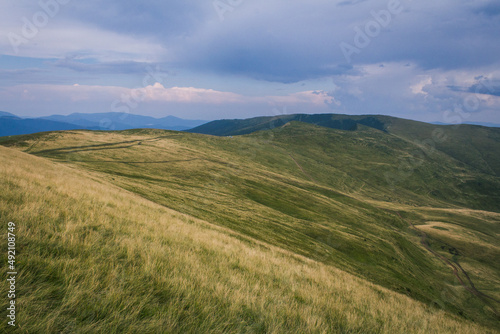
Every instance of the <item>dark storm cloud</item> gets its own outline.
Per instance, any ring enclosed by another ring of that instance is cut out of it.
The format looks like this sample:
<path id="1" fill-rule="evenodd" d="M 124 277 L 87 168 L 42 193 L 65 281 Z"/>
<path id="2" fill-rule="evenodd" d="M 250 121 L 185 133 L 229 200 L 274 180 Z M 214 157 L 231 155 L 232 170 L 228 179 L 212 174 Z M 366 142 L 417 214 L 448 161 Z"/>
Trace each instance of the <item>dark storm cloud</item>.
<path id="1" fill-rule="evenodd" d="M 498 62 L 500 22 L 492 16 L 493 10 L 489 10 L 487 18 L 478 11 L 480 7 L 470 5 L 468 1 L 445 1 L 438 3 L 427 1 L 376 1 L 350 2 L 351 6 L 339 6 L 333 2 L 317 1 L 307 2 L 291 1 L 287 3 L 278 1 L 282 6 L 271 5 L 258 1 L 243 5 L 228 15 L 228 19 L 207 31 L 200 31 L 178 45 L 179 64 L 218 73 L 235 74 L 269 81 L 291 82 L 332 75 L 348 74 L 353 65 L 373 64 L 380 62 L 412 62 L 426 69 L 442 69 L 449 70 L 493 65 Z M 378 22 L 376 18 L 386 13 L 391 3 L 400 9 L 397 14 L 391 14 L 375 37 L 369 37 L 369 45 L 362 47 L 356 44 L 357 28 L 364 32 L 369 24 Z M 359 52 L 353 54 L 351 62 L 347 61 L 340 47 L 343 42 L 356 47 Z"/>
<path id="2" fill-rule="evenodd" d="M 71 13 L 68 14 L 73 20 L 91 24 L 104 29 L 137 36 L 175 37 L 180 38 L 199 28 L 211 6 L 210 1 L 204 2 L 194 0 L 172 1 L 158 1 L 154 0 L 134 1 L 127 1 L 111 0 L 107 1 L 89 0 L 87 1 L 75 1 L 71 3 Z"/>
<path id="3" fill-rule="evenodd" d="M 499 1 L 432 0 L 347 0 L 343 1 L 317 0 L 276 0 L 271 2 L 262 0 L 220 1 L 225 7 L 224 11 L 217 11 L 212 0 L 158 1 L 104 1 L 71 1 L 61 14 L 61 21 L 96 29 L 95 39 L 99 39 L 98 29 L 159 46 L 167 51 L 157 61 L 169 62 L 172 66 L 225 75 L 236 75 L 255 79 L 287 83 L 342 74 L 352 74 L 352 67 L 383 62 L 412 62 L 426 69 L 456 69 L 489 66 L 498 62 L 500 22 L 498 18 L 500 7 Z M 116 54 L 112 60 L 121 62 L 99 66 L 63 62 L 59 65 L 79 70 L 137 71 L 135 61 L 144 61 L 124 52 L 121 60 Z M 81 49 L 99 58 L 98 53 L 82 44 Z M 347 58 L 343 44 L 352 46 L 351 53 Z M 152 50 L 143 50 L 144 54 L 150 54 Z"/>
<path id="4" fill-rule="evenodd" d="M 500 16 L 500 3 L 497 1 L 491 1 L 491 2 L 479 5 L 480 6 L 476 7 L 475 12 L 481 14 L 488 16 L 496 17 Z"/>
<path id="5" fill-rule="evenodd" d="M 175 66 L 218 74 L 243 76 L 255 79 L 288 83 L 321 77 L 350 74 L 353 66 L 386 62 L 412 62 L 426 69 L 457 69 L 491 65 L 498 62 L 500 22 L 497 17 L 500 10 L 498 2 L 488 1 L 443 0 L 439 2 L 428 0 L 417 1 L 403 0 L 370 0 L 328 1 L 276 0 L 271 2 L 262 0 L 232 2 L 221 0 L 226 9 L 222 12 L 215 10 L 214 1 L 187 0 L 183 1 L 104 1 L 72 1 L 64 15 L 65 20 L 142 40 L 153 41 L 168 51 L 162 60 Z M 124 59 L 124 63 L 102 65 L 105 70 L 135 71 L 135 64 Z M 89 66 L 72 63 L 61 63 L 76 70 L 99 69 L 96 65 Z M 349 58 L 341 47 L 342 43 L 355 47 Z"/>
<path id="6" fill-rule="evenodd" d="M 500 79 L 491 79 L 480 76 L 476 78 L 477 82 L 470 86 L 466 87 L 450 85 L 448 88 L 456 92 L 464 92 L 477 94 L 481 94 L 495 96 L 500 96 Z"/>

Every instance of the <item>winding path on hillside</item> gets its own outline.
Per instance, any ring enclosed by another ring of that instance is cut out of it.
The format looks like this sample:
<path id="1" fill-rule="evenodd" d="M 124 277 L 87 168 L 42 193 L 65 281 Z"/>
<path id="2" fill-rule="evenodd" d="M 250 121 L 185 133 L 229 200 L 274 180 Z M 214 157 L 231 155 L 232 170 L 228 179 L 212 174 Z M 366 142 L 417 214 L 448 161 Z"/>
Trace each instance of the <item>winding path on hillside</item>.
<path id="1" fill-rule="evenodd" d="M 401 220 L 407 222 L 410 227 L 420 235 L 421 239 L 420 241 L 423 247 L 440 260 L 446 265 L 452 269 L 454 275 L 462 286 L 474 296 L 478 298 L 493 311 L 496 316 L 500 319 L 500 314 L 493 303 L 500 303 L 500 301 L 495 298 L 484 293 L 478 290 L 475 286 L 467 273 L 457 261 L 452 262 L 442 255 L 432 249 L 427 241 L 427 234 L 419 229 L 412 223 L 404 219 L 399 212 L 395 212 Z M 309 178 L 312 182 L 317 183 L 303 168 L 294 158 L 290 153 L 288 154 L 305 176 Z M 460 275 L 461 272 L 464 275 L 468 282 L 468 284 L 464 281 Z"/>
<path id="2" fill-rule="evenodd" d="M 452 270 L 453 274 L 457 279 L 461 286 L 462 286 L 474 296 L 478 298 L 487 306 L 491 309 L 498 318 L 500 318 L 500 314 L 497 310 L 494 304 L 500 302 L 499 300 L 480 291 L 476 288 L 468 274 L 457 261 L 451 261 L 444 256 L 438 253 L 431 248 L 427 240 L 428 238 L 427 234 L 419 229 L 411 222 L 404 219 L 399 212 L 395 213 L 415 231 L 419 234 L 421 238 L 420 242 L 424 248 L 440 260 Z M 289 151 L 273 143 L 271 143 L 274 147 L 284 149 L 291 159 L 306 177 L 316 184 L 318 184 L 316 180 L 304 169 Z M 462 278 L 459 274 L 463 274 L 468 284 Z M 162 137 L 154 138 L 151 140 L 157 140 Z"/>
<path id="3" fill-rule="evenodd" d="M 427 234 L 419 229 L 411 222 L 404 219 L 399 212 L 395 212 L 400 218 L 400 219 L 408 223 L 411 228 L 415 231 L 420 234 L 421 239 L 420 241 L 423 246 L 426 249 L 445 264 L 452 269 L 454 275 L 462 286 L 473 295 L 479 298 L 485 304 L 492 309 L 496 316 L 500 318 L 500 315 L 495 307 L 492 302 L 500 303 L 500 301 L 478 290 L 475 286 L 467 273 L 456 260 L 452 262 L 444 256 L 438 253 L 432 249 L 427 241 Z M 469 284 L 469 285 L 465 282 L 460 275 L 461 272 L 466 278 Z"/>
<path id="4" fill-rule="evenodd" d="M 296 160 L 289 152 L 288 154 L 290 157 L 302 172 L 302 173 L 310 179 L 313 183 L 317 183 L 312 176 L 310 176 Z"/>

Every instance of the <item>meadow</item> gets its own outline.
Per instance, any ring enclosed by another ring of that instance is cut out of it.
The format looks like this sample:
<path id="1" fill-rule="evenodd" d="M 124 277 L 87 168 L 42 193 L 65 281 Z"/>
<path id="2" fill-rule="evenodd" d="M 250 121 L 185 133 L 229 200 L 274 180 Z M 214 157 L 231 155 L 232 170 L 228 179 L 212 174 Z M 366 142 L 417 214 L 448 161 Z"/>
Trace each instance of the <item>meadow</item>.
<path id="1" fill-rule="evenodd" d="M 65 131 L 1 139 L 0 145 L 0 215 L 3 225 L 12 220 L 18 225 L 19 269 L 19 332 L 30 333 L 74 332 L 227 333 L 492 333 L 498 332 L 498 304 L 471 294 L 459 281 L 447 264 L 432 252 L 462 266 L 477 290 L 492 298 L 500 298 L 499 236 L 500 209 L 497 202 L 500 180 L 493 174 L 463 164 L 443 150 L 418 157 L 421 161 L 402 177 L 398 167 L 401 160 L 420 147 L 407 139 L 366 127 L 355 131 L 330 129 L 293 121 L 286 126 L 236 137 L 220 137 L 160 130 L 131 130 L 115 132 Z M 489 189 L 474 187 L 474 182 L 487 182 Z M 387 175 L 399 175 L 396 182 L 388 182 Z M 421 242 L 425 232 L 427 249 Z M 458 276 L 468 282 L 462 271 Z"/>

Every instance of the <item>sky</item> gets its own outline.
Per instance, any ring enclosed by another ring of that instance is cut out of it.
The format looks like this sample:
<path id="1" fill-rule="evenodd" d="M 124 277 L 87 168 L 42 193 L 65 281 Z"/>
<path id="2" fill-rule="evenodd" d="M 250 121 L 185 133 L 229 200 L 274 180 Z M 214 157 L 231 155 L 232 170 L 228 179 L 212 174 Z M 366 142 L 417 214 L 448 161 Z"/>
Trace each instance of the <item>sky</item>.
<path id="1" fill-rule="evenodd" d="M 500 123 L 500 2 L 496 0 L 220 0 L 144 0 L 140 1 L 118 0 L 36 0 L 3 1 L 0 5 L 0 110 L 26 117 L 36 117 L 56 114 L 118 112 L 159 117 L 170 115 L 187 119 L 207 120 L 300 113 L 382 114 L 424 121 L 448 123 L 479 122 Z"/>

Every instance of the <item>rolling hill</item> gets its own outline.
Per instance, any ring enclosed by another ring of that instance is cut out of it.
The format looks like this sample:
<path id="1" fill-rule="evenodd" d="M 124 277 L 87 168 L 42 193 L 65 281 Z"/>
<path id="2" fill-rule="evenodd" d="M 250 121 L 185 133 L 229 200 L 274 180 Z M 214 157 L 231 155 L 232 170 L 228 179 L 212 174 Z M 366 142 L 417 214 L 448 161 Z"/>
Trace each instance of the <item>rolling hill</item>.
<path id="1" fill-rule="evenodd" d="M 284 125 L 292 121 L 298 121 L 335 129 L 353 131 L 364 127 L 368 127 L 392 134 L 411 141 L 419 146 L 424 147 L 427 152 L 434 152 L 435 149 L 440 150 L 464 164 L 469 165 L 489 174 L 500 176 L 500 128 L 493 128 L 467 124 L 453 125 L 439 125 L 380 115 L 362 115 L 356 116 L 336 114 L 297 114 L 269 117 L 262 117 L 240 120 L 223 120 L 213 121 L 189 130 L 189 132 L 221 136 L 230 136 L 248 134 L 259 131 L 273 129 Z"/>
<path id="2" fill-rule="evenodd" d="M 260 117 L 246 119 L 220 120 L 212 121 L 189 130 L 189 132 L 222 136 L 230 136 L 248 134 L 258 131 L 271 129 L 282 126 L 291 121 L 298 121 L 318 125 L 335 129 L 352 131 L 357 129 L 359 125 L 364 125 L 378 129 L 383 131 L 386 125 L 384 121 L 380 120 L 380 116 L 355 116 L 336 114 L 295 114 L 291 115 L 287 115 Z"/>
<path id="3" fill-rule="evenodd" d="M 172 131 L 143 129 L 120 131 L 72 131 L 45 133 L 0 139 L 2 186 L 0 217 L 18 223 L 21 254 L 22 316 L 28 332 L 61 331 L 163 332 L 350 333 L 384 332 L 494 333 L 499 331 L 500 259 L 500 180 L 497 173 L 498 132 L 478 126 L 446 127 L 377 116 L 372 118 L 361 117 L 320 126 L 292 118 L 272 123 L 252 120 L 253 126 L 226 127 L 226 131 L 250 131 L 246 136 L 222 137 Z"/>

